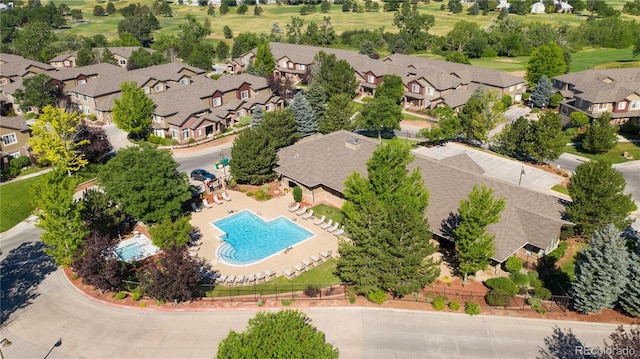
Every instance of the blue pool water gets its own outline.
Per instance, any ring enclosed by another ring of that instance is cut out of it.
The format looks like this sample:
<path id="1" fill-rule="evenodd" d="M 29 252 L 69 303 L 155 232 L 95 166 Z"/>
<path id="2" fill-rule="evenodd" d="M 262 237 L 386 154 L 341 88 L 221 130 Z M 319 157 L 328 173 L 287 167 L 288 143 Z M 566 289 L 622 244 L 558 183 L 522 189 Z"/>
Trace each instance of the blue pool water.
<path id="1" fill-rule="evenodd" d="M 116 253 L 121 260 L 129 262 L 133 259 L 140 255 L 142 250 L 141 248 L 141 244 L 137 242 L 134 242 L 130 244 L 123 247 L 117 248 L 115 250 Z"/>
<path id="2" fill-rule="evenodd" d="M 266 222 L 251 212 L 246 210 L 211 223 L 225 233 L 220 238 L 226 242 L 218 249 L 218 255 L 220 259 L 230 264 L 239 265 L 253 264 L 309 238 L 314 234 L 286 218 L 282 217 Z"/>

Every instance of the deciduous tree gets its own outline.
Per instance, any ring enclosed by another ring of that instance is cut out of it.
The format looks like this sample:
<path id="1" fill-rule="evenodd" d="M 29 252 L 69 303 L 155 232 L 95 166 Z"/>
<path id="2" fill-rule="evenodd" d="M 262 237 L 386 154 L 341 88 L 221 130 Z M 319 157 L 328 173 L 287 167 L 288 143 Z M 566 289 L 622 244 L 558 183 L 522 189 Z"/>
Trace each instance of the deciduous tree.
<path id="1" fill-rule="evenodd" d="M 154 226 L 149 229 L 152 239 L 153 244 L 164 250 L 170 250 L 175 248 L 184 247 L 189 242 L 191 234 L 193 233 L 193 228 L 190 223 L 190 216 L 183 216 L 177 218 L 175 221 L 168 217 L 165 218 Z"/>
<path id="2" fill-rule="evenodd" d="M 497 92 L 487 91 L 483 87 L 479 87 L 473 94 L 458 114 L 463 132 L 465 138 L 469 141 L 476 141 L 484 144 L 488 139 L 488 132 L 493 129 L 502 118 L 504 111 L 504 107 Z"/>
<path id="3" fill-rule="evenodd" d="M 603 229 L 596 231 L 591 238 L 590 246 L 577 254 L 575 265 L 575 280 L 572 284 L 570 292 L 572 296 L 575 309 L 582 313 L 598 313 L 605 308 L 612 308 L 617 301 L 620 294 L 622 294 L 628 278 L 628 253 L 625 246 L 625 242 L 620 236 L 620 231 L 612 223 Z"/>
<path id="4" fill-rule="evenodd" d="M 135 82 L 125 82 L 121 84 L 122 98 L 114 100 L 115 104 L 112 111 L 114 121 L 119 128 L 136 138 L 141 138 L 146 136 L 151 126 L 154 102 L 147 97 L 142 89 L 138 87 L 137 83 Z"/>
<path id="5" fill-rule="evenodd" d="M 576 232 L 589 237 L 595 232 L 603 229 L 607 224 L 612 223 L 619 229 L 626 228 L 631 222 L 627 215 L 633 210 L 634 205 L 630 194 L 624 194 L 626 182 L 622 174 L 605 161 L 588 161 L 577 167 L 568 187 L 569 194 L 572 201 L 566 209 L 570 221 L 576 224 Z"/>
<path id="6" fill-rule="evenodd" d="M 140 48 L 132 52 L 128 60 L 127 67 L 128 70 L 136 69 L 141 68 L 168 63 L 170 61 L 160 52 L 150 52 L 144 48 Z"/>
<path id="7" fill-rule="evenodd" d="M 311 325 L 311 320 L 304 313 L 297 310 L 283 310 L 275 312 L 258 312 L 255 317 L 249 320 L 247 331 L 240 333 L 233 331 L 219 344 L 217 358 L 223 359 L 238 358 L 254 358 L 259 357 L 282 358 L 288 357 L 293 358 L 306 357 L 322 359 L 338 359 L 339 351 L 330 344 L 326 343 L 324 333 Z"/>
<path id="8" fill-rule="evenodd" d="M 93 231 L 99 233 L 108 235 L 114 232 L 125 218 L 123 211 L 117 203 L 111 199 L 107 193 L 101 190 L 91 188 L 84 191 L 82 199 L 83 207 L 80 213 L 84 224 Z"/>
<path id="9" fill-rule="evenodd" d="M 323 117 L 320 118 L 319 123 L 319 128 L 321 133 L 325 134 L 340 130 L 354 131 L 355 125 L 353 118 L 355 111 L 355 107 L 350 97 L 346 94 L 338 94 L 331 97 L 328 102 Z"/>
<path id="10" fill-rule="evenodd" d="M 182 203 L 191 198 L 186 173 L 177 172 L 178 165 L 172 157 L 171 152 L 164 150 L 158 150 L 150 146 L 146 145 L 139 147 L 133 146 L 120 149 L 114 158 L 108 161 L 100 170 L 98 178 L 101 184 L 110 197 L 120 204 L 126 213 L 143 222 L 157 222 L 166 217 L 176 217 L 182 213 Z"/>
<path id="11" fill-rule="evenodd" d="M 104 291 L 118 291 L 127 271 L 127 267 L 126 263 L 117 258 L 110 249 L 111 245 L 111 241 L 109 236 L 105 234 L 97 232 L 91 232 L 85 239 L 82 248 L 83 255 L 73 262 L 73 270 L 82 278 L 83 283 L 91 285 L 98 289 L 101 293 Z"/>
<path id="12" fill-rule="evenodd" d="M 582 148 L 589 152 L 594 154 L 605 153 L 614 148 L 617 142 L 617 128 L 610 124 L 611 118 L 610 113 L 606 112 L 599 117 L 593 120 L 593 123 L 587 127 L 582 143 Z"/>
<path id="13" fill-rule="evenodd" d="M 28 59 L 44 62 L 47 62 L 50 56 L 47 52 L 49 47 L 55 39 L 54 33 L 49 25 L 41 22 L 29 22 L 23 26 L 21 30 L 17 34 L 13 43 L 16 50 L 23 56 Z"/>
<path id="14" fill-rule="evenodd" d="M 531 53 L 527 67 L 525 78 L 531 84 L 537 84 L 541 77 L 544 76 L 551 78 L 565 73 L 567 69 L 567 64 L 565 60 L 562 48 L 554 43 L 549 43 L 549 44 L 538 47 Z"/>
<path id="15" fill-rule="evenodd" d="M 318 121 L 315 117 L 311 106 L 304 95 L 301 93 L 297 93 L 294 97 L 293 101 L 290 106 L 290 108 L 296 120 L 298 127 L 298 131 L 302 137 L 306 137 L 318 133 Z"/>
<path id="16" fill-rule="evenodd" d="M 444 141 L 458 138 L 462 133 L 462 128 L 460 120 L 451 107 L 447 106 L 438 107 L 430 111 L 430 114 L 438 119 L 438 125 L 427 129 L 423 129 L 419 131 L 418 135 L 432 141 Z"/>
<path id="17" fill-rule="evenodd" d="M 102 163 L 107 157 L 113 148 L 104 129 L 100 127 L 92 127 L 85 125 L 81 125 L 77 127 L 77 132 L 75 136 L 75 141 L 84 143 L 78 147 L 78 151 L 83 155 L 85 159 L 91 163 Z"/>
<path id="18" fill-rule="evenodd" d="M 34 108 L 36 112 L 40 112 L 41 109 L 48 105 L 54 106 L 64 97 L 62 90 L 53 84 L 51 77 L 45 73 L 41 73 L 33 76 L 24 78 L 23 83 L 23 89 L 17 89 L 14 94 L 17 103 L 24 111 L 28 111 L 30 108 Z"/>
<path id="19" fill-rule="evenodd" d="M 494 243 L 495 235 L 487 233 L 487 227 L 492 224 L 499 222 L 501 214 L 505 207 L 506 203 L 504 198 L 497 199 L 493 197 L 493 189 L 488 188 L 483 184 L 481 188 L 475 184 L 467 199 L 460 201 L 459 216 L 459 221 L 453 231 L 458 263 L 458 270 L 464 275 L 465 281 L 468 274 L 474 274 L 479 270 L 486 269 L 490 259 L 493 255 L 495 251 L 495 247 Z"/>
<path id="20" fill-rule="evenodd" d="M 228 59 L 230 50 L 228 45 L 223 41 L 219 41 L 217 45 L 216 46 L 216 53 L 218 60 L 222 61 L 226 61 Z"/>
<path id="21" fill-rule="evenodd" d="M 143 269 L 140 281 L 141 290 L 144 294 L 161 301 L 182 302 L 189 301 L 195 298 L 198 286 L 203 282 L 202 267 L 207 267 L 208 265 L 200 260 L 190 256 L 184 247 L 177 247 L 163 252 L 157 260 L 147 262 Z"/>
<path id="22" fill-rule="evenodd" d="M 376 89 L 375 96 L 377 98 L 385 97 L 393 100 L 396 104 L 400 104 L 401 101 L 404 94 L 405 89 L 403 81 L 401 77 L 397 75 L 383 75 L 383 83 Z"/>
<path id="23" fill-rule="evenodd" d="M 231 52 L 231 57 L 233 58 L 240 57 L 241 55 L 258 46 L 259 42 L 260 42 L 256 34 L 248 32 L 244 32 L 239 34 L 235 37 Z"/>
<path id="24" fill-rule="evenodd" d="M 76 171 L 83 167 L 88 163 L 83 154 L 79 151 L 79 147 L 88 143 L 88 140 L 76 141 L 77 127 L 81 123 L 76 113 L 68 113 L 63 109 L 49 106 L 45 106 L 43 111 L 35 122 L 31 127 L 32 131 L 32 136 L 30 142 L 34 152 L 39 156 L 39 160 L 71 175 L 71 171 Z"/>
<path id="25" fill-rule="evenodd" d="M 378 290 L 388 291 L 399 297 L 419 290 L 439 275 L 438 263 L 432 260 L 431 255 L 435 252 L 435 248 L 429 241 L 431 236 L 427 219 L 423 216 L 429 200 L 429 194 L 417 169 L 409 172 L 407 167 L 413 159 L 409 147 L 398 143 L 390 143 L 382 145 L 376 149 L 367 164 L 368 178 L 355 171 L 345 182 L 344 226 L 351 240 L 339 243 L 340 256 L 337 265 L 337 273 L 343 281 L 355 283 L 357 292 L 366 293 Z"/>
<path id="26" fill-rule="evenodd" d="M 435 24 L 435 19 L 433 15 L 427 14 L 420 14 L 416 4 L 411 4 L 410 2 L 404 1 L 402 4 L 400 11 L 396 12 L 393 23 L 398 29 L 401 36 L 405 39 L 409 39 L 411 48 L 415 51 L 425 50 L 428 47 L 431 37 L 428 33 L 429 29 Z"/>
<path id="27" fill-rule="evenodd" d="M 378 97 L 363 106 L 358 117 L 356 118 L 356 122 L 359 128 L 378 132 L 378 137 L 380 138 L 382 132 L 391 131 L 400 129 L 399 123 L 402 118 L 402 108 L 392 99 L 384 97 Z"/>

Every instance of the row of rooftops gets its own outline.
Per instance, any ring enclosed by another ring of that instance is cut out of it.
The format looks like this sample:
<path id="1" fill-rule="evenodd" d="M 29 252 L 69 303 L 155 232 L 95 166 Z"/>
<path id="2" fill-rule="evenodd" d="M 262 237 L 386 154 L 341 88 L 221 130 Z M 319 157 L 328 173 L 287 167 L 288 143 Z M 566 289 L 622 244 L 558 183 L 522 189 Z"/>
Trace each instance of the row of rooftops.
<path id="1" fill-rule="evenodd" d="M 594 103 L 616 102 L 623 100 L 629 95 L 634 93 L 640 95 L 640 68 L 621 68 L 619 69 L 596 69 L 567 74 L 554 77 L 554 85 L 567 97 L 573 97 L 574 94 L 578 94 L 584 100 Z"/>

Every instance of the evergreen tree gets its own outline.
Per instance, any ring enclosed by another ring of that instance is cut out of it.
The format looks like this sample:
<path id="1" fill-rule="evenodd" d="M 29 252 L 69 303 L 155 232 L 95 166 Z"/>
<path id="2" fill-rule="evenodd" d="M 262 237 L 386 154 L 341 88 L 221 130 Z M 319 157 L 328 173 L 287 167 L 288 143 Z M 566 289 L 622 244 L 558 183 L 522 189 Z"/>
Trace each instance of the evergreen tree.
<path id="1" fill-rule="evenodd" d="M 612 308 L 619 296 L 623 293 L 627 280 L 629 256 L 624 241 L 620 236 L 620 232 L 614 225 L 610 224 L 603 229 L 595 232 L 591 238 L 590 247 L 578 253 L 575 264 L 575 280 L 572 284 L 570 292 L 572 296 L 575 309 L 582 313 L 598 313 L 605 308 Z"/>
<path id="2" fill-rule="evenodd" d="M 124 213 L 118 204 L 110 198 L 106 192 L 93 188 L 86 189 L 82 198 L 83 206 L 80 212 L 83 222 L 87 228 L 91 228 L 92 231 L 107 235 L 113 232 L 124 219 Z"/>
<path id="3" fill-rule="evenodd" d="M 530 121 L 529 135 L 526 142 L 519 144 L 524 149 L 527 156 L 537 163 L 542 163 L 549 160 L 555 160 L 561 155 L 566 144 L 564 138 L 562 131 L 562 121 L 559 115 L 552 111 L 545 111 L 539 115 L 538 121 Z"/>
<path id="4" fill-rule="evenodd" d="M 73 197 L 76 184 L 75 180 L 69 176 L 65 176 L 63 171 L 55 170 L 42 176 L 41 180 L 35 185 L 34 193 L 38 215 L 37 227 L 43 230 L 41 238 L 46 247 L 44 252 L 60 265 L 70 265 L 82 255 L 81 249 L 85 237 L 89 232 L 82 220 L 80 213 L 83 208 L 82 202 L 75 201 Z"/>
<path id="5" fill-rule="evenodd" d="M 106 14 L 109 15 L 110 15 L 116 12 L 116 10 L 114 4 L 110 1 L 109 1 L 106 7 Z"/>
<path id="6" fill-rule="evenodd" d="M 275 61 L 272 55 L 270 46 L 268 42 L 264 42 L 257 46 L 256 55 L 253 64 L 254 70 L 254 74 L 260 76 L 265 77 L 268 75 L 272 74 L 275 68 Z"/>
<path id="7" fill-rule="evenodd" d="M 233 38 L 233 33 L 230 27 L 226 25 L 223 28 L 223 34 L 225 38 L 225 39 L 229 39 Z"/>
<path id="8" fill-rule="evenodd" d="M 106 63 L 110 64 L 115 65 L 117 64 L 113 54 L 107 47 L 103 48 L 97 62 L 100 63 Z"/>
<path id="9" fill-rule="evenodd" d="M 568 187 L 568 191 L 572 201 L 565 211 L 570 221 L 576 224 L 576 232 L 590 237 L 596 231 L 602 230 L 607 224 L 612 223 L 619 229 L 625 228 L 632 222 L 627 216 L 635 207 L 630 194 L 624 194 L 626 182 L 622 174 L 605 161 L 588 161 L 577 167 Z"/>
<path id="10" fill-rule="evenodd" d="M 261 105 L 256 105 L 254 108 L 252 113 L 250 126 L 253 128 L 258 127 L 262 122 L 264 118 L 264 111 Z"/>
<path id="11" fill-rule="evenodd" d="M 229 55 L 229 51 L 230 49 L 228 45 L 223 41 L 219 41 L 217 45 L 216 46 L 216 52 L 218 60 L 222 61 L 226 61 L 228 59 Z"/>
<path id="12" fill-rule="evenodd" d="M 269 137 L 269 143 L 277 150 L 283 147 L 292 145 L 300 136 L 295 118 L 291 110 L 288 108 L 267 112 L 265 115 L 260 128 Z"/>
<path id="13" fill-rule="evenodd" d="M 353 67 L 345 60 L 338 60 L 334 54 L 330 54 L 320 51 L 314 58 L 314 70 L 312 70 L 313 81 L 318 81 L 323 87 L 329 97 L 341 93 L 347 93 L 351 98 L 355 98 L 355 91 L 358 85 Z"/>
<path id="14" fill-rule="evenodd" d="M 260 185 L 269 182 L 277 176 L 273 170 L 277 163 L 277 158 L 276 149 L 268 135 L 262 128 L 267 122 L 266 118 L 261 127 L 247 129 L 241 132 L 235 139 L 231 152 L 230 171 L 233 178 L 239 183 L 246 183 L 254 185 Z"/>
<path id="15" fill-rule="evenodd" d="M 319 82 L 315 81 L 311 83 L 311 85 L 306 93 L 306 97 L 313 110 L 313 113 L 316 119 L 321 120 L 324 116 L 325 112 L 327 108 L 327 103 L 328 97 L 326 92 Z"/>
<path id="16" fill-rule="evenodd" d="M 429 257 L 435 252 L 435 248 L 429 241 L 431 237 L 428 222 L 424 215 L 429 199 L 429 194 L 417 169 L 410 172 L 406 169 L 413 159 L 408 146 L 394 142 L 382 145 L 375 150 L 371 158 L 367 163 L 368 177 L 355 172 L 346 179 L 344 193 L 346 201 L 343 208 L 345 230 L 349 233 L 350 241 L 340 242 L 337 272 L 342 281 L 355 283 L 357 292 L 366 293 L 378 290 L 389 291 L 400 297 L 419 290 L 439 275 L 439 264 Z"/>
<path id="17" fill-rule="evenodd" d="M 221 16 L 222 16 L 226 15 L 229 11 L 229 6 L 227 2 L 226 1 L 222 1 L 220 8 L 220 12 Z"/>
<path id="18" fill-rule="evenodd" d="M 455 241 L 455 247 L 458 258 L 458 270 L 464 275 L 465 281 L 468 274 L 474 274 L 479 270 L 485 270 L 488 264 L 495 251 L 494 241 L 495 237 L 487 232 L 487 227 L 492 224 L 499 222 L 501 214 L 505 207 L 506 203 L 505 198 L 495 199 L 493 196 L 493 190 L 483 185 L 479 188 L 476 184 L 466 200 L 460 200 L 459 217 L 459 221 L 453 232 Z"/>
<path id="19" fill-rule="evenodd" d="M 619 301 L 622 308 L 630 315 L 636 317 L 640 317 L 640 280 L 638 280 L 640 277 L 640 247 L 638 247 L 635 252 L 632 252 L 629 257 L 628 280 L 622 294 L 619 297 Z"/>
<path id="20" fill-rule="evenodd" d="M 378 97 L 363 106 L 357 119 L 356 122 L 359 128 L 365 129 L 371 131 L 377 131 L 379 139 L 381 137 L 381 133 L 400 129 L 399 123 L 402 118 L 402 109 L 393 99 L 385 97 Z"/>
<path id="21" fill-rule="evenodd" d="M 494 148 L 496 152 L 515 158 L 521 159 L 525 159 L 528 157 L 528 153 L 525 148 L 528 142 L 531 137 L 530 132 L 531 127 L 530 125 L 530 121 L 521 116 L 514 122 L 506 125 L 495 142 Z"/>
<path id="22" fill-rule="evenodd" d="M 210 16 L 215 16 L 215 8 L 213 4 L 211 2 L 208 6 L 207 13 Z"/>
<path id="23" fill-rule="evenodd" d="M 354 104 L 351 99 L 347 94 L 339 94 L 331 97 L 328 102 L 326 110 L 323 117 L 320 118 L 319 123 L 319 128 L 321 133 L 325 134 L 340 130 L 354 131 L 355 125 L 352 119 L 355 113 L 355 109 Z"/>
<path id="24" fill-rule="evenodd" d="M 610 125 L 611 117 L 609 113 L 605 112 L 599 117 L 593 120 L 592 124 L 588 126 L 582 142 L 582 148 L 591 153 L 596 154 L 605 153 L 614 148 L 617 142 L 617 127 Z"/>
<path id="25" fill-rule="evenodd" d="M 478 3 L 479 2 L 474 2 L 473 5 L 468 8 L 468 14 L 471 15 L 479 15 L 480 11 L 480 9 Z"/>
<path id="26" fill-rule="evenodd" d="M 79 50 L 78 49 L 76 60 L 75 62 L 77 67 L 81 67 L 91 65 L 95 63 L 95 59 L 96 55 L 94 51 L 90 48 L 89 48 L 84 47 Z"/>
<path id="27" fill-rule="evenodd" d="M 551 98 L 554 92 L 551 81 L 547 77 L 543 75 L 539 80 L 537 84 L 533 90 L 531 94 L 531 100 L 532 104 L 536 107 L 543 108 L 549 106 Z"/>
<path id="28" fill-rule="evenodd" d="M 290 108 L 296 120 L 298 127 L 298 131 L 301 135 L 301 137 L 306 137 L 318 133 L 318 121 L 314 115 L 313 110 L 306 98 L 302 93 L 299 93 L 294 96 L 293 101 L 290 106 Z"/>
<path id="29" fill-rule="evenodd" d="M 135 82 L 126 82 L 121 84 L 122 98 L 114 100 L 115 104 L 112 111 L 114 121 L 119 128 L 137 138 L 145 137 L 151 126 L 154 104 L 152 100 L 146 96 L 142 89 L 138 87 L 137 83 Z"/>

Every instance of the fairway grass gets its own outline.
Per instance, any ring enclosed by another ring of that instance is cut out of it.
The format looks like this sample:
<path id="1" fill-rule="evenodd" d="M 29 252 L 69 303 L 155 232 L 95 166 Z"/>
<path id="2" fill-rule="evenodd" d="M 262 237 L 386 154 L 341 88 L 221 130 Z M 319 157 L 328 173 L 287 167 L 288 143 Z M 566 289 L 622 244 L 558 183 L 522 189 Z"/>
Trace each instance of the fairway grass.
<path id="1" fill-rule="evenodd" d="M 13 227 L 32 214 L 35 208 L 32 186 L 40 180 L 39 176 L 34 177 L 5 184 L 0 187 L 0 232 L 4 232 Z"/>

